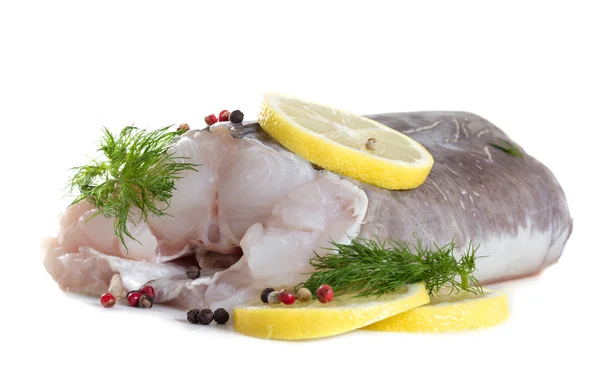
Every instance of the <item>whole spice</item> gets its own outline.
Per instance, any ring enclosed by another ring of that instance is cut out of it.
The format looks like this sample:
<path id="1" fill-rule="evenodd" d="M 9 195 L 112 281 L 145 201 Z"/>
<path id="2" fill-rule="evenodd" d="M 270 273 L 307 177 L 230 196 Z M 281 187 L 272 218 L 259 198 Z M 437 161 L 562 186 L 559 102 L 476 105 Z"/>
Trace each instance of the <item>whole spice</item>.
<path id="1" fill-rule="evenodd" d="M 268 297 L 271 292 L 276 291 L 272 288 L 267 288 L 263 290 L 261 294 L 261 299 L 263 303 L 268 303 Z"/>
<path id="2" fill-rule="evenodd" d="M 140 308 L 151 308 L 153 305 L 153 299 L 150 295 L 146 294 L 141 294 L 138 304 Z"/>
<path id="3" fill-rule="evenodd" d="M 231 112 L 229 118 L 232 123 L 240 123 L 243 121 L 244 115 L 240 110 L 235 110 Z"/>
<path id="4" fill-rule="evenodd" d="M 209 115 L 204 118 L 206 124 L 210 126 L 218 122 L 218 121 L 217 117 L 213 114 Z"/>
<path id="5" fill-rule="evenodd" d="M 282 303 L 288 305 L 294 304 L 296 299 L 294 294 L 291 292 L 284 289 L 280 291 L 280 298 Z"/>
<path id="6" fill-rule="evenodd" d="M 300 288 L 296 294 L 298 301 L 303 302 L 309 302 L 312 298 L 312 294 L 310 290 L 306 288 Z"/>
<path id="7" fill-rule="evenodd" d="M 230 116 L 230 112 L 228 110 L 224 110 L 219 113 L 219 122 L 229 121 Z"/>
<path id="8" fill-rule="evenodd" d="M 177 128 L 177 131 L 181 131 L 186 132 L 190 130 L 190 128 L 188 124 L 186 123 L 182 124 Z"/>
<path id="9" fill-rule="evenodd" d="M 373 151 L 376 149 L 377 140 L 374 138 L 368 138 L 365 144 L 365 148 L 368 150 Z"/>
<path id="10" fill-rule="evenodd" d="M 213 319 L 213 312 L 209 309 L 201 309 L 198 315 L 198 323 L 202 324 L 203 325 L 207 325 L 211 323 Z"/>
<path id="11" fill-rule="evenodd" d="M 198 318 L 200 311 L 199 309 L 193 309 L 187 312 L 187 321 L 193 324 L 198 324 Z"/>
<path id="12" fill-rule="evenodd" d="M 141 295 L 141 293 L 137 291 L 130 291 L 127 295 L 127 301 L 129 305 L 133 307 L 137 307 L 139 303 L 139 299 Z"/>
<path id="13" fill-rule="evenodd" d="M 186 275 L 189 279 L 193 280 L 199 278 L 201 274 L 201 268 L 197 266 L 189 266 L 186 270 Z"/>
<path id="14" fill-rule="evenodd" d="M 140 291 L 141 294 L 146 294 L 150 296 L 153 300 L 156 296 L 156 293 L 154 288 L 152 286 L 146 285 L 147 286 L 143 286 Z"/>
<path id="15" fill-rule="evenodd" d="M 331 286 L 327 285 L 322 285 L 318 288 L 317 293 L 317 299 L 322 303 L 328 303 L 332 301 L 334 296 L 333 290 Z"/>
<path id="16" fill-rule="evenodd" d="M 218 308 L 218 309 L 214 311 L 213 318 L 214 321 L 218 324 L 226 324 L 229 319 L 229 314 L 226 310 L 222 308 Z"/>
<path id="17" fill-rule="evenodd" d="M 114 306 L 116 302 L 116 298 L 110 292 L 106 292 L 108 293 L 104 293 L 100 298 L 100 301 L 103 307 L 108 308 L 110 308 Z"/>
<path id="18" fill-rule="evenodd" d="M 280 294 L 278 291 L 273 291 L 268 294 L 268 303 L 271 304 L 277 304 L 281 303 Z"/>

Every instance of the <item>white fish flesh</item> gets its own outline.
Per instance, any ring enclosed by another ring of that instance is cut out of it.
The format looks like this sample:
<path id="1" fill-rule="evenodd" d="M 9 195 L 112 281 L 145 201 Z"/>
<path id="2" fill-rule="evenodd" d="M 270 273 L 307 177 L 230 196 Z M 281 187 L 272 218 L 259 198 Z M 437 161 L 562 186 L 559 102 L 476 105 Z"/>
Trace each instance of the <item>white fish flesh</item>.
<path id="1" fill-rule="evenodd" d="M 412 241 L 417 234 L 426 244 L 456 241 L 458 257 L 471 240 L 479 247 L 478 254 L 487 256 L 478 260 L 476 277 L 484 283 L 534 274 L 559 258 L 573 228 L 565 196 L 557 180 L 547 168 L 523 151 L 523 159 L 510 156 L 488 145 L 508 137 L 501 130 L 479 116 L 467 113 L 445 112 L 377 114 L 372 118 L 410 136 L 425 146 L 436 160 L 427 181 L 419 188 L 407 191 L 392 191 L 381 189 L 313 167 L 309 162 L 283 148 L 255 123 L 229 126 L 218 124 L 207 130 L 187 132 L 172 145 L 173 152 L 200 166 L 197 171 L 185 171 L 177 182 L 170 207 L 165 209 L 171 216 L 149 218 L 147 223 L 129 224 L 128 228 L 141 243 L 129 241 L 126 249 L 113 233 L 113 220 L 99 215 L 86 222 L 97 210 L 85 201 L 69 207 L 61 217 L 59 236 L 44 241 L 44 260 L 47 270 L 63 289 L 93 295 L 106 291 L 113 275 L 119 273 L 126 289 L 131 291 L 150 281 L 157 291 L 157 302 L 170 303 L 183 308 L 228 308 L 257 298 L 262 288 L 293 286 L 305 279 L 310 269 L 309 258 L 329 247 L 331 240 L 344 243 L 353 237 L 389 239 Z M 203 275 L 195 280 L 186 279 L 184 272 L 192 257 L 202 268 Z"/>

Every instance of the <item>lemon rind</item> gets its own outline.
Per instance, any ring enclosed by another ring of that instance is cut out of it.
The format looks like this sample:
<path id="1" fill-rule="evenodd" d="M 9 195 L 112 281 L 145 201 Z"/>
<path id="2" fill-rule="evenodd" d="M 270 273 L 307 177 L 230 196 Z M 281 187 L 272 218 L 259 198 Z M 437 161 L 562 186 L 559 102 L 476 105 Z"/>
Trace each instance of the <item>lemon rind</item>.
<path id="1" fill-rule="evenodd" d="M 480 298 L 463 300 L 455 302 L 446 302 L 425 305 L 362 328 L 366 330 L 396 332 L 422 332 L 426 333 L 447 332 L 456 332 L 482 329 L 498 325 L 506 321 L 509 316 L 508 300 L 506 294 L 500 291 L 485 290 L 486 296 Z"/>
<path id="2" fill-rule="evenodd" d="M 365 326 L 425 304 L 430 300 L 426 289 L 423 283 L 411 284 L 407 293 L 398 296 L 395 300 L 373 301 L 360 306 L 324 307 L 305 308 L 258 306 L 240 306 L 234 308 L 234 329 L 242 334 L 265 339 L 290 340 L 300 340 L 321 338 L 331 336 L 358 329 Z"/>
<path id="3" fill-rule="evenodd" d="M 412 189 L 422 185 L 431 171 L 434 161 L 431 155 L 420 143 L 377 122 L 371 120 L 375 125 L 385 130 L 392 131 L 407 138 L 414 148 L 418 149 L 422 156 L 422 160 L 418 164 L 384 158 L 340 144 L 322 135 L 307 129 L 299 125 L 278 108 L 276 98 L 284 94 L 267 93 L 261 106 L 258 121 L 265 130 L 285 147 L 304 158 L 330 171 L 347 176 L 372 185 L 391 190 Z M 336 110 L 351 114 L 341 109 Z M 303 99 L 294 98 L 300 101 Z"/>

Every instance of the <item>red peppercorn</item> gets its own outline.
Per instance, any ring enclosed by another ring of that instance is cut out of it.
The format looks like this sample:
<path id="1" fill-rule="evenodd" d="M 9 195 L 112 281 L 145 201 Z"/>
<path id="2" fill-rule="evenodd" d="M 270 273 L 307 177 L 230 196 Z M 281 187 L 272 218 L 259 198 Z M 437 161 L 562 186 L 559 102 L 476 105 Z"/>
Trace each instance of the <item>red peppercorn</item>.
<path id="1" fill-rule="evenodd" d="M 332 301 L 334 296 L 334 293 L 332 287 L 328 285 L 322 285 L 318 288 L 317 292 L 317 296 L 318 300 L 322 303 L 328 303 Z"/>
<path id="2" fill-rule="evenodd" d="M 148 285 L 141 288 L 140 291 L 141 294 L 145 294 L 149 295 L 152 299 L 154 299 L 156 295 L 155 289 L 151 286 Z"/>
<path id="3" fill-rule="evenodd" d="M 228 110 L 224 110 L 219 113 L 219 122 L 228 121 L 229 121 L 230 113 Z"/>
<path id="4" fill-rule="evenodd" d="M 137 307 L 139 302 L 139 299 L 141 295 L 141 293 L 137 291 L 132 291 L 127 294 L 127 301 L 129 305 L 133 307 Z"/>
<path id="5" fill-rule="evenodd" d="M 110 308 L 114 306 L 116 302 L 116 299 L 114 295 L 109 292 L 106 293 L 105 293 L 100 297 L 100 301 L 103 307 L 108 308 Z"/>
<path id="6" fill-rule="evenodd" d="M 295 303 L 296 298 L 294 294 L 293 293 L 286 290 L 281 290 L 280 293 L 280 299 L 283 304 L 290 305 Z"/>
<path id="7" fill-rule="evenodd" d="M 218 122 L 218 121 L 217 117 L 213 114 L 210 115 L 205 117 L 204 119 L 206 124 L 210 126 Z"/>

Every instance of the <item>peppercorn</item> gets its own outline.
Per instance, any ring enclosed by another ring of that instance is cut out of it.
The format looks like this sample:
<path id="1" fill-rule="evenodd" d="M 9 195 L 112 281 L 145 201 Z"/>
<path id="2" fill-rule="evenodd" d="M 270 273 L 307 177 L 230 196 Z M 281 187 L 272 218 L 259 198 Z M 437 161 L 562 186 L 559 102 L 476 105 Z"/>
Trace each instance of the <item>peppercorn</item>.
<path id="1" fill-rule="evenodd" d="M 271 292 L 276 291 L 272 288 L 267 288 L 263 290 L 261 294 L 261 299 L 263 303 L 268 303 L 268 297 Z"/>
<path id="2" fill-rule="evenodd" d="M 198 324 L 198 318 L 200 311 L 199 309 L 193 309 L 187 312 L 187 321 L 193 324 Z"/>
<path id="3" fill-rule="evenodd" d="M 377 140 L 374 138 L 368 138 L 366 144 L 365 142 L 365 147 L 367 150 L 374 151 L 376 148 Z"/>
<path id="4" fill-rule="evenodd" d="M 281 303 L 280 294 L 278 291 L 273 291 L 268 294 L 268 303 L 271 304 L 277 304 Z"/>
<path id="5" fill-rule="evenodd" d="M 186 275 L 189 279 L 193 280 L 198 278 L 201 274 L 201 268 L 197 266 L 189 266 L 186 270 Z"/>
<path id="6" fill-rule="evenodd" d="M 294 294 L 291 292 L 284 289 L 280 291 L 280 296 L 281 302 L 285 304 L 285 305 L 289 305 L 294 304 L 296 299 Z"/>
<path id="7" fill-rule="evenodd" d="M 235 110 L 230 113 L 229 120 L 233 123 L 240 123 L 243 121 L 244 115 L 240 110 Z"/>
<path id="8" fill-rule="evenodd" d="M 177 128 L 177 132 L 178 131 L 186 132 L 190 130 L 190 128 L 188 124 L 186 123 L 182 124 Z"/>
<path id="9" fill-rule="evenodd" d="M 203 309 L 199 311 L 198 319 L 198 323 L 199 323 L 203 325 L 208 325 L 212 322 L 213 318 L 213 312 L 209 309 Z"/>
<path id="10" fill-rule="evenodd" d="M 106 292 L 108 293 L 104 293 L 100 298 L 100 301 L 103 307 L 108 308 L 110 308 L 114 306 L 116 302 L 116 298 L 110 292 Z"/>
<path id="11" fill-rule="evenodd" d="M 312 299 L 312 295 L 311 291 L 307 288 L 300 288 L 297 293 L 297 297 L 298 301 L 303 302 L 308 302 Z"/>
<path id="12" fill-rule="evenodd" d="M 129 305 L 133 307 L 137 307 L 139 303 L 139 299 L 141 295 L 141 293 L 137 291 L 130 291 L 127 295 L 127 301 Z"/>
<path id="13" fill-rule="evenodd" d="M 222 308 L 218 308 L 214 313 L 213 316 L 213 320 L 218 324 L 226 324 L 229 319 L 229 314 L 226 310 Z"/>
<path id="14" fill-rule="evenodd" d="M 331 286 L 327 285 L 322 285 L 318 288 L 317 292 L 317 296 L 318 300 L 322 303 L 328 303 L 332 301 L 334 296 L 333 290 Z"/>
<path id="15" fill-rule="evenodd" d="M 230 117 L 230 113 L 228 110 L 224 110 L 219 113 L 219 122 L 229 121 Z"/>
<path id="16" fill-rule="evenodd" d="M 154 288 L 152 286 L 146 285 L 140 289 L 140 293 L 142 294 L 146 294 L 150 296 L 153 300 L 156 296 L 156 293 Z"/>
<path id="17" fill-rule="evenodd" d="M 138 306 L 141 308 L 151 308 L 153 305 L 153 298 L 149 295 L 144 293 L 143 295 L 142 293 L 139 299 Z"/>
<path id="18" fill-rule="evenodd" d="M 210 115 L 205 117 L 204 119 L 206 124 L 210 126 L 218 122 L 218 121 L 217 117 L 213 114 Z"/>

